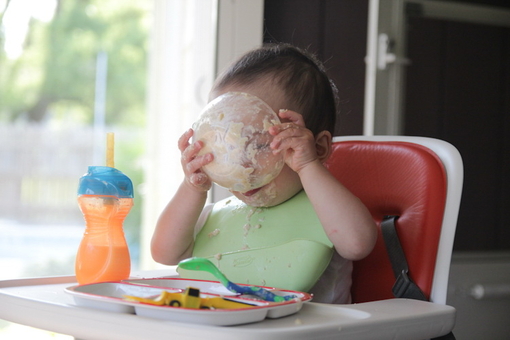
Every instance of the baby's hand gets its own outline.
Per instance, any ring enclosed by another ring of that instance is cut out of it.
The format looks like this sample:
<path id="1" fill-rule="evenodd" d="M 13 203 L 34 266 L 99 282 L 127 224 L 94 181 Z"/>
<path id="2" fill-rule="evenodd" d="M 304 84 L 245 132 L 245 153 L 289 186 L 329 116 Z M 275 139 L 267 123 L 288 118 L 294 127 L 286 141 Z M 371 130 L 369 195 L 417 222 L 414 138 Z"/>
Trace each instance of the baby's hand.
<path id="1" fill-rule="evenodd" d="M 189 129 L 179 138 L 178 145 L 179 149 L 181 152 L 181 163 L 185 176 L 185 180 L 191 187 L 196 189 L 199 191 L 208 191 L 212 185 L 210 178 L 200 169 L 205 165 L 209 163 L 213 160 L 213 155 L 209 153 L 203 155 L 197 156 L 204 145 L 202 141 L 197 141 L 191 144 L 188 142 L 193 135 L 193 130 Z"/>
<path id="2" fill-rule="evenodd" d="M 269 133 L 274 136 L 270 146 L 274 153 L 283 153 L 286 164 L 295 171 L 298 172 L 308 164 L 318 159 L 315 143 L 315 138 L 312 132 L 306 128 L 302 115 L 290 110 L 280 110 L 279 116 L 284 123 L 274 126 L 269 129 Z"/>

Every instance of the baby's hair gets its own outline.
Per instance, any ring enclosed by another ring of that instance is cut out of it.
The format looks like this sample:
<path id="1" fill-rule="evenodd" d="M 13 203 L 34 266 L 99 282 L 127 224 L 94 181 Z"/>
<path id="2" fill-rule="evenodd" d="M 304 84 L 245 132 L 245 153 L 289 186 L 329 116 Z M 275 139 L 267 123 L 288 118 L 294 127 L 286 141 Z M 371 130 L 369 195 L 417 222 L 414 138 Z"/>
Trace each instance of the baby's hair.
<path id="1" fill-rule="evenodd" d="M 303 115 L 306 126 L 316 135 L 320 132 L 326 130 L 334 134 L 337 111 L 337 90 L 334 84 L 327 75 L 323 64 L 308 52 L 288 44 L 267 44 L 260 48 L 251 51 L 245 54 L 226 70 L 215 82 L 214 89 L 219 89 L 232 85 L 250 85 L 260 80 L 269 78 L 282 88 L 288 100 L 296 105 L 298 112 Z"/>

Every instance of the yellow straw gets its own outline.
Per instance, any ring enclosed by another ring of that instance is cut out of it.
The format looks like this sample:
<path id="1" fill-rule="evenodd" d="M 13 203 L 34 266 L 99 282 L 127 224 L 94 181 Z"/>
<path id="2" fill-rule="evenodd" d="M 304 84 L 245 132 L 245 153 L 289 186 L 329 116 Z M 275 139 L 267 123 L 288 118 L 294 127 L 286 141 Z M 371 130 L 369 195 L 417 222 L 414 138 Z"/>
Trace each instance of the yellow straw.
<path id="1" fill-rule="evenodd" d="M 106 158 L 106 166 L 114 168 L 114 133 L 110 132 L 111 133 L 107 133 L 107 139 Z"/>

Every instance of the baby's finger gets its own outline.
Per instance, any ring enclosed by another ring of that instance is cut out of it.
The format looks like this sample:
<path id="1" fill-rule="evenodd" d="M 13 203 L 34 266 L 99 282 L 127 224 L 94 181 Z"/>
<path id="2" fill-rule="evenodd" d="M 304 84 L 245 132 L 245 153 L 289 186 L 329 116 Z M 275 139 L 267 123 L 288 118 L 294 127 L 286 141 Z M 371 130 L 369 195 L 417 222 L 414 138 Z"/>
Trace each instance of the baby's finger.
<path id="1" fill-rule="evenodd" d="M 189 140 L 193 135 L 193 130 L 190 128 L 179 138 L 178 143 L 178 147 L 181 152 L 181 153 L 190 145 Z"/>
<path id="2" fill-rule="evenodd" d="M 212 153 L 208 153 L 203 155 L 195 157 L 186 164 L 186 169 L 188 173 L 194 173 L 198 171 L 204 166 L 212 162 L 213 158 L 214 158 Z"/>
<path id="3" fill-rule="evenodd" d="M 276 149 L 280 147 L 282 142 L 291 139 L 297 138 L 301 138 L 307 135 L 308 130 L 297 125 L 293 124 L 282 124 L 276 128 L 278 132 L 274 137 L 270 145 L 271 149 Z"/>
<path id="4" fill-rule="evenodd" d="M 297 127 L 299 126 L 293 123 L 283 123 L 281 124 L 275 125 L 270 127 L 268 131 L 271 135 L 275 136 L 286 130 L 291 129 L 295 127 Z"/>
<path id="5" fill-rule="evenodd" d="M 203 173 L 196 173 L 191 176 L 189 180 L 190 184 L 202 191 L 208 191 L 211 187 L 212 183 L 208 177 Z"/>
<path id="6" fill-rule="evenodd" d="M 203 142 L 201 141 L 197 141 L 187 146 L 189 147 L 187 147 L 182 153 L 182 160 L 185 164 L 193 160 L 198 154 L 202 148 L 203 146 Z"/>
<path id="7" fill-rule="evenodd" d="M 195 173 L 190 176 L 190 181 L 193 185 L 197 186 L 201 186 L 207 183 L 208 181 L 208 177 L 204 173 L 198 172 L 199 173 Z"/>
<path id="8" fill-rule="evenodd" d="M 287 120 L 297 125 L 302 126 L 304 127 L 305 125 L 304 119 L 302 115 L 294 111 L 290 110 L 280 110 L 278 114 L 281 119 L 283 120 Z"/>

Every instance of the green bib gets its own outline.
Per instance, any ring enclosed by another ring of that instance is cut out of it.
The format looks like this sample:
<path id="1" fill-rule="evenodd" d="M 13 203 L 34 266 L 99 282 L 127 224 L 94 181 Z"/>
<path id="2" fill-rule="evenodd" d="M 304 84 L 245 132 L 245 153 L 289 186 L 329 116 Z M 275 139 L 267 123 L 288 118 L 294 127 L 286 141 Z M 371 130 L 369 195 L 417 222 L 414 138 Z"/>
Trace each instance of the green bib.
<path id="1" fill-rule="evenodd" d="M 280 205 L 268 208 L 257 208 L 248 206 L 235 197 L 225 199 L 215 204 L 202 229 L 196 237 L 193 253 L 193 257 L 204 257 L 210 259 L 232 282 L 267 286 L 291 290 L 308 291 L 316 282 L 329 264 L 333 251 L 333 246 L 326 234 L 305 192 L 301 192 Z M 199 279 L 216 280 L 210 273 L 178 269 L 182 277 Z"/>

